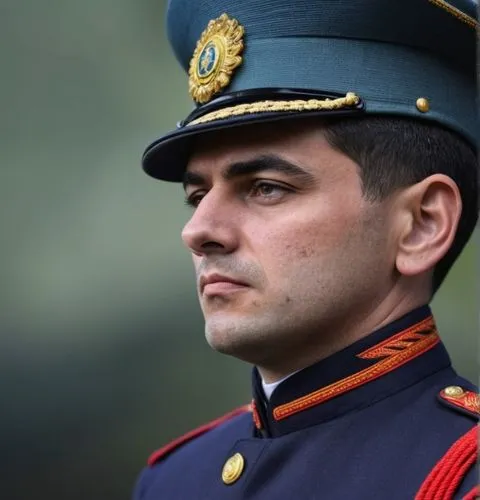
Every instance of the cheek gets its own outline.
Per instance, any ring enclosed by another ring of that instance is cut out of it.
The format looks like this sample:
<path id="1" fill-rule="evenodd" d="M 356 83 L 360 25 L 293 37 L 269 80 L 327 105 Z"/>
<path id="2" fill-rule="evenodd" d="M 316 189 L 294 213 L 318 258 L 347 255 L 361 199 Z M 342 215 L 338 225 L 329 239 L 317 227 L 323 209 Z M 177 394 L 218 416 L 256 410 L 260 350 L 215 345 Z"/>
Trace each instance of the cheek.
<path id="1" fill-rule="evenodd" d="M 282 255 L 294 260 L 310 259 L 316 256 L 320 256 L 341 250 L 355 231 L 357 221 L 357 217 L 344 211 L 325 211 L 320 214 L 310 214 L 310 216 L 301 220 L 297 219 L 281 228 L 276 235 L 270 235 L 271 240 L 276 239 L 278 244 L 271 249 L 273 254 Z"/>
<path id="2" fill-rule="evenodd" d="M 200 266 L 202 259 L 201 257 L 197 256 L 192 254 L 192 260 L 195 272 L 195 274 L 198 280 L 198 276 L 200 271 Z"/>
<path id="3" fill-rule="evenodd" d="M 277 213 L 268 221 L 249 218 L 243 226 L 243 234 L 248 235 L 247 246 L 254 256 L 259 259 L 260 263 L 269 277 L 276 280 L 275 273 L 293 266 L 298 262 L 303 262 L 307 266 L 314 266 L 324 260 L 329 260 L 345 252 L 361 225 L 361 218 L 363 206 L 360 189 L 350 190 L 345 188 L 341 191 L 337 190 L 328 194 L 322 193 L 311 197 L 305 198 L 295 207 L 291 206 L 281 213 Z"/>
<path id="4" fill-rule="evenodd" d="M 255 243 L 252 242 L 253 253 L 259 260 L 269 278 L 274 280 L 281 279 L 278 273 L 289 274 L 288 270 L 297 267 L 299 263 L 311 261 L 315 264 L 317 260 L 328 256 L 338 248 L 341 235 L 338 231 L 334 234 L 332 229 L 315 221 L 309 221 L 302 224 L 285 224 L 280 227 L 264 231 L 255 238 Z"/>

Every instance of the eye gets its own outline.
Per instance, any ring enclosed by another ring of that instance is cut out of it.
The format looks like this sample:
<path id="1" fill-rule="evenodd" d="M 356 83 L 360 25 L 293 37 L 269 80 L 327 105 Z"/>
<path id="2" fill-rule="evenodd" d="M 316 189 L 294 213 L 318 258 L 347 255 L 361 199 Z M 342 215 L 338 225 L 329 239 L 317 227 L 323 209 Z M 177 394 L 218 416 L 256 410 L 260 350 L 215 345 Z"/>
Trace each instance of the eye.
<path id="1" fill-rule="evenodd" d="M 276 201 L 284 196 L 292 190 L 282 185 L 268 181 L 257 181 L 252 187 L 250 194 L 251 197 L 260 198 L 270 201 Z"/>
<path id="2" fill-rule="evenodd" d="M 206 193 L 203 191 L 196 191 L 186 196 L 185 200 L 185 204 L 189 207 L 193 208 L 197 208 Z"/>

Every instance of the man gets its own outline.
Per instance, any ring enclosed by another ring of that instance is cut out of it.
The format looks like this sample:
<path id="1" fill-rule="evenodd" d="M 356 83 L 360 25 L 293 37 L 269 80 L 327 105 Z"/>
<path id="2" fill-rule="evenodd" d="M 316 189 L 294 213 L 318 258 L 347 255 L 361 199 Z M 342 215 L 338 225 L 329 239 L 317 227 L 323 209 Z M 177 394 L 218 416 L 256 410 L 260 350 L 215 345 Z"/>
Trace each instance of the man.
<path id="1" fill-rule="evenodd" d="M 475 53 L 476 3 L 472 0 L 335 1 L 323 0 L 170 0 L 167 17 L 168 34 L 177 57 L 189 75 L 189 88 L 197 108 L 176 130 L 148 147 L 143 159 L 144 170 L 154 178 L 183 183 L 192 214 L 181 235 L 193 257 L 207 340 L 214 349 L 253 364 L 253 403 L 190 433 L 154 453 L 137 483 L 134 499 L 432 499 L 475 498 L 476 424 L 479 401 L 472 384 L 455 374 L 427 305 L 473 232 L 478 217 L 478 184 L 475 145 L 478 124 L 475 103 Z"/>

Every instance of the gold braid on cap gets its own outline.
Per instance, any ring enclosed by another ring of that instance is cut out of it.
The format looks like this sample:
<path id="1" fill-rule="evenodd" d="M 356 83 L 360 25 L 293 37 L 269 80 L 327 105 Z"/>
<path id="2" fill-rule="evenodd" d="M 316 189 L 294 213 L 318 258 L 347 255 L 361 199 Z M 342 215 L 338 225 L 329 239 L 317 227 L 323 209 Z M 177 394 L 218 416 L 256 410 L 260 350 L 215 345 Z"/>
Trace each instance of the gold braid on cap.
<path id="1" fill-rule="evenodd" d="M 478 28 L 478 22 L 473 18 L 456 7 L 444 0 L 427 0 L 432 4 L 444 10 L 455 17 L 469 26 L 474 29 Z"/>
<path id="2" fill-rule="evenodd" d="M 187 126 L 195 125 L 242 115 L 258 113 L 306 111 L 327 110 L 335 110 L 357 105 L 361 100 L 354 92 L 348 92 L 345 97 L 334 99 L 326 99 L 320 100 L 316 99 L 302 100 L 293 100 L 287 101 L 283 100 L 270 100 L 241 104 L 210 112 L 198 118 L 187 124 Z"/>

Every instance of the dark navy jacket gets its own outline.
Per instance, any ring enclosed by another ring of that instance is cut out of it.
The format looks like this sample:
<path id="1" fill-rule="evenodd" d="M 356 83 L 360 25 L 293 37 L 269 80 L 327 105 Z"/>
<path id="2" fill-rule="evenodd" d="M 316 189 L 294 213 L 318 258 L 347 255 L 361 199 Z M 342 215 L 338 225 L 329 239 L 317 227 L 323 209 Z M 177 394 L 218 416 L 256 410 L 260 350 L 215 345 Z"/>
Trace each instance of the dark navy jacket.
<path id="1" fill-rule="evenodd" d="M 478 401 L 473 385 L 458 376 L 452 368 L 448 354 L 440 340 L 429 308 L 424 306 L 324 360 L 295 374 L 275 389 L 269 401 L 265 400 L 258 371 L 253 372 L 253 404 L 247 409 L 236 412 L 222 420 L 193 432 L 154 454 L 137 482 L 134 500 L 214 500 L 218 499 L 305 500 L 388 499 L 413 500 L 429 473 L 454 444 L 475 426 Z M 468 466 L 452 498 L 462 498 L 475 487 L 477 476 L 475 466 Z M 221 474 L 228 459 L 239 452 L 243 461 L 233 468 L 238 477 L 230 484 L 225 484 Z M 435 494 L 427 497 L 433 500 L 444 498 Z"/>

